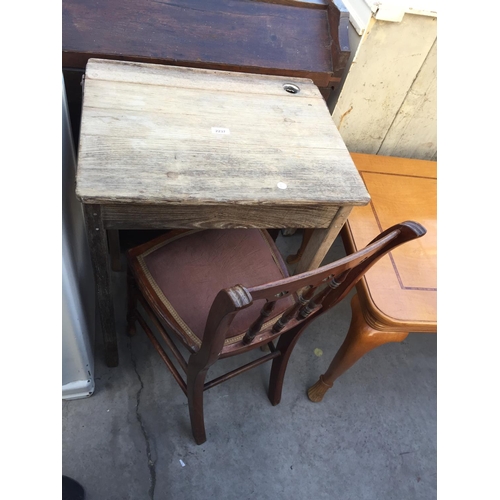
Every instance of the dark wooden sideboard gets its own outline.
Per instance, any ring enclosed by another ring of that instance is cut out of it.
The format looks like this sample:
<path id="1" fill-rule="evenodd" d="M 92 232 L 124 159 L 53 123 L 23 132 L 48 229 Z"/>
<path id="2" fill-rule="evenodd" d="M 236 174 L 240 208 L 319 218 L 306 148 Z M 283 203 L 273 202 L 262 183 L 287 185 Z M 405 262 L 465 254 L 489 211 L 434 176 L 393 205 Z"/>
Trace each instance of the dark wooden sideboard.
<path id="1" fill-rule="evenodd" d="M 82 99 L 80 83 L 89 57 L 233 71 L 250 73 L 310 78 L 327 100 L 333 87 L 339 83 L 349 57 L 348 28 L 348 13 L 340 0 L 64 0 L 62 4 L 62 64 L 75 143 L 78 144 L 80 118 Z"/>

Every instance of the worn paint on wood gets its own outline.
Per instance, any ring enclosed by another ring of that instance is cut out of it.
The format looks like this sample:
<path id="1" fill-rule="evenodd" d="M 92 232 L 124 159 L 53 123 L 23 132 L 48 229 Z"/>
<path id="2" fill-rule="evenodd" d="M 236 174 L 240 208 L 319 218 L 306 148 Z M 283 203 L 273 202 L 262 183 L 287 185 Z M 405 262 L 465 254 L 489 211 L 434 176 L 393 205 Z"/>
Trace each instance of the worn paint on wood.
<path id="1" fill-rule="evenodd" d="M 437 148 L 436 115 L 436 53 L 437 47 L 436 18 L 406 14 L 400 23 L 371 20 L 362 38 L 344 83 L 333 113 L 333 118 L 348 148 L 352 152 L 401 156 L 415 158 L 430 159 L 436 155 Z"/>
<path id="2" fill-rule="evenodd" d="M 436 160 L 437 146 L 437 40 L 436 40 L 410 89 L 387 134 L 380 148 L 378 154 L 382 155 L 429 160 Z"/>
<path id="3" fill-rule="evenodd" d="M 152 204 L 220 204 L 308 206 L 318 203 L 322 206 L 363 205 L 369 201 L 369 196 L 317 87 L 308 79 L 280 77 L 114 61 L 90 60 L 86 70 L 77 180 L 77 194 L 84 203 L 114 204 L 125 203 Z M 297 94 L 288 93 L 282 86 L 291 82 L 301 88 Z"/>

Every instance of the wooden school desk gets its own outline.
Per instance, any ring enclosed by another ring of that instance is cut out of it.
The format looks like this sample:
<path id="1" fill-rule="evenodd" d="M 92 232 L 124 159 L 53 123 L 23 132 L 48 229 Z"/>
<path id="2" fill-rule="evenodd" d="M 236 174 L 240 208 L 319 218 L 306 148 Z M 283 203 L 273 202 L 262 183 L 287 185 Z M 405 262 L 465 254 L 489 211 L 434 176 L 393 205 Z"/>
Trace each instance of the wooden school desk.
<path id="1" fill-rule="evenodd" d="M 333 122 L 321 93 L 310 79 L 261 75 L 138 63 L 90 59 L 86 69 L 77 173 L 77 195 L 83 204 L 94 270 L 106 360 L 109 367 L 119 364 L 110 277 L 106 230 L 126 229 L 215 228 L 316 228 L 301 263 L 301 270 L 317 268 L 343 225 L 353 206 L 368 204 L 369 195 Z"/>

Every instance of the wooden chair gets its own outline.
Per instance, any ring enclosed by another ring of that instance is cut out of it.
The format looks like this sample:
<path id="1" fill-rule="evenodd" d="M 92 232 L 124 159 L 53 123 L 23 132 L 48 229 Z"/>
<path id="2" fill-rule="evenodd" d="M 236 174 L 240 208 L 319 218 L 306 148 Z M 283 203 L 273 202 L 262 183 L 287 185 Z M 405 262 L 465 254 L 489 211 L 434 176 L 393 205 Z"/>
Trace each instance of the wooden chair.
<path id="1" fill-rule="evenodd" d="M 187 397 L 194 439 L 198 445 L 206 441 L 203 407 L 203 392 L 269 360 L 273 360 L 268 395 L 273 406 L 280 402 L 285 370 L 294 346 L 309 323 L 343 299 L 368 269 L 390 250 L 403 243 L 424 235 L 426 231 L 420 224 L 411 221 L 396 225 L 380 234 L 364 249 L 319 269 L 290 277 L 274 241 L 265 230 L 252 229 L 200 230 L 176 230 L 128 251 L 129 280 L 127 328 L 129 335 L 135 334 L 135 321 L 140 324 Z M 270 352 L 249 363 L 206 383 L 207 370 L 219 359 L 236 355 L 268 345 Z M 137 308 L 137 299 L 188 378 L 186 383 Z M 187 362 L 166 331 L 174 334 L 190 354 Z M 273 341 L 279 337 L 277 346 Z"/>

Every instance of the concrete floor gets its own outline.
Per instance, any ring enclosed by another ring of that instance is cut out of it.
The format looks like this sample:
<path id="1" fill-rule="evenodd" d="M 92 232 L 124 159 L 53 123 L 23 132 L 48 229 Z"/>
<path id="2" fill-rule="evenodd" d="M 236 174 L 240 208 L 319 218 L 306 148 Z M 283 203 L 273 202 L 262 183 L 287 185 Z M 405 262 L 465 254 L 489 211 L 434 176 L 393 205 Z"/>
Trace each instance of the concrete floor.
<path id="1" fill-rule="evenodd" d="M 63 401 L 63 473 L 79 481 L 85 487 L 87 500 L 141 499 L 170 500 L 194 500 L 210 498 L 219 500 L 274 499 L 430 500 L 436 497 L 436 335 L 411 333 L 402 344 L 388 344 L 368 354 L 337 381 L 321 404 L 310 403 L 305 391 L 326 368 L 342 342 L 350 321 L 349 298 L 311 325 L 299 342 L 290 360 L 280 405 L 272 408 L 266 394 L 270 362 L 205 392 L 206 443 L 197 447 L 191 435 L 186 398 L 143 332 L 130 339 L 123 334 L 119 337 L 120 366 L 111 370 L 104 365 L 99 337 L 96 346 L 96 391 L 90 399 Z M 124 274 L 115 274 L 117 331 L 124 332 L 125 302 Z M 284 255 L 292 253 L 300 243 L 299 234 L 288 238 L 278 237 L 278 245 Z M 208 374 L 217 375 L 242 363 L 228 358 Z M 342 244 L 338 239 L 326 258 L 325 263 L 344 256 Z M 317 347 L 324 352 L 320 357 L 315 354 Z"/>

